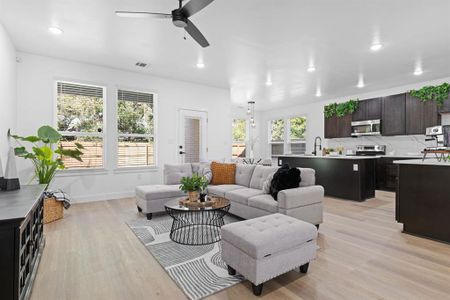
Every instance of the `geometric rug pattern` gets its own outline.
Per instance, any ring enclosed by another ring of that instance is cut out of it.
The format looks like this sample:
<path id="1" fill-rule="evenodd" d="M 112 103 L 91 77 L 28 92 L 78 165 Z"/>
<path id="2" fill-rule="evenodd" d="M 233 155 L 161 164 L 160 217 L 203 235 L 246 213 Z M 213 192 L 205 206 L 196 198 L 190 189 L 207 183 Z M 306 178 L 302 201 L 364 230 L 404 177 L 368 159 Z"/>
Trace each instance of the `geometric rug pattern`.
<path id="1" fill-rule="evenodd" d="M 206 297 L 238 283 L 245 279 L 240 276 L 229 276 L 226 266 L 221 257 L 221 251 L 220 242 L 208 245 L 200 246 L 190 246 L 178 244 L 170 240 L 169 235 L 172 223 L 172 217 L 165 215 L 154 216 L 152 220 L 148 220 L 141 218 L 127 223 L 130 228 L 153 256 L 166 271 L 172 279 L 182 290 L 188 298 L 194 300 Z M 225 224 L 240 221 L 236 218 L 228 215 L 224 217 Z"/>

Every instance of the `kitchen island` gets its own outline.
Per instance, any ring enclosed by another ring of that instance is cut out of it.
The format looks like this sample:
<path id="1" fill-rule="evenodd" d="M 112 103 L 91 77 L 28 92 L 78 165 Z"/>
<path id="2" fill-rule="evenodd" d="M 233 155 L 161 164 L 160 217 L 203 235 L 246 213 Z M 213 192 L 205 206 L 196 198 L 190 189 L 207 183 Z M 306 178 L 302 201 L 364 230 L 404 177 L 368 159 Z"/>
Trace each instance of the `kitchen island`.
<path id="1" fill-rule="evenodd" d="M 396 220 L 403 224 L 403 228 L 404 232 L 433 239 L 450 243 L 450 163 L 439 162 L 435 159 L 426 159 L 425 161 L 419 160 L 410 160 L 394 161 L 399 167 L 399 171 L 396 198 Z"/>
<path id="2" fill-rule="evenodd" d="M 278 165 L 289 164 L 290 167 L 298 167 L 311 168 L 316 171 L 316 184 L 323 186 L 325 190 L 325 195 L 349 200 L 362 201 L 375 197 L 376 181 L 376 162 L 379 157 L 373 156 L 328 156 L 324 157 L 316 156 L 293 156 L 280 156 L 278 159 Z"/>

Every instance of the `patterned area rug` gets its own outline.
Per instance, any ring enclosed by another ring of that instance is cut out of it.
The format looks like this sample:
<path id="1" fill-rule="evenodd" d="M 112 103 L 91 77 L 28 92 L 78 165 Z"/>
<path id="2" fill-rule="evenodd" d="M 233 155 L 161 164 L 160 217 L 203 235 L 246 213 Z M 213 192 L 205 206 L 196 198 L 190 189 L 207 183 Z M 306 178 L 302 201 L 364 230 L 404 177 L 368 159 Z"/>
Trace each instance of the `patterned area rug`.
<path id="1" fill-rule="evenodd" d="M 200 299 L 232 286 L 244 280 L 241 276 L 228 276 L 227 268 L 221 257 L 221 250 L 220 243 L 202 246 L 187 246 L 178 244 L 170 240 L 169 236 L 172 220 L 171 216 L 164 215 L 162 216 L 156 216 L 150 221 L 143 218 L 129 222 L 128 225 L 149 251 L 161 265 L 175 282 L 183 291 L 189 299 Z M 239 221 L 238 219 L 227 215 L 224 219 L 226 224 L 229 223 Z"/>

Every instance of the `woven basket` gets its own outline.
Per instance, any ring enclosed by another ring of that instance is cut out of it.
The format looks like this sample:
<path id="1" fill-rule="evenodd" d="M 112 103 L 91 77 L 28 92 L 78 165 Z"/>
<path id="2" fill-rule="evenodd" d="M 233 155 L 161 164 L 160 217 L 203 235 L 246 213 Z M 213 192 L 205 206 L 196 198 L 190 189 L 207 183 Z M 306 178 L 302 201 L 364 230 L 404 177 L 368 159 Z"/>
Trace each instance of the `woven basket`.
<path id="1" fill-rule="evenodd" d="M 64 215 L 63 208 L 63 204 L 61 201 L 57 201 L 56 199 L 52 197 L 53 198 L 45 198 L 44 201 L 44 214 L 43 218 L 44 220 L 44 224 L 47 224 L 52 222 L 63 218 L 63 213 Z"/>

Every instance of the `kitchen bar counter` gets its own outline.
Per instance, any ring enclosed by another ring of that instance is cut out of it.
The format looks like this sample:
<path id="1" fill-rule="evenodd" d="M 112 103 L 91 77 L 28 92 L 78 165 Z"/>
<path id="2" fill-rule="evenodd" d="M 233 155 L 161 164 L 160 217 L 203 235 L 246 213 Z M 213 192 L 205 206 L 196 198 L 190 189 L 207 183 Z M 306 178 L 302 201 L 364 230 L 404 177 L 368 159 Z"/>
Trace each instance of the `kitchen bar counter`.
<path id="1" fill-rule="evenodd" d="M 438 162 L 434 159 L 428 159 L 423 162 L 419 160 L 396 161 L 399 171 L 396 198 L 396 220 L 403 224 L 403 228 L 404 232 L 450 243 L 450 163 Z"/>
<path id="2" fill-rule="evenodd" d="M 376 165 L 377 157 L 365 156 L 318 157 L 310 156 L 280 156 L 278 159 L 278 165 L 288 164 L 292 167 L 298 167 L 311 168 L 316 171 L 316 183 L 323 186 L 325 190 L 325 194 L 328 196 L 357 201 L 362 201 L 375 196 L 376 180 Z"/>

